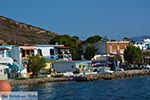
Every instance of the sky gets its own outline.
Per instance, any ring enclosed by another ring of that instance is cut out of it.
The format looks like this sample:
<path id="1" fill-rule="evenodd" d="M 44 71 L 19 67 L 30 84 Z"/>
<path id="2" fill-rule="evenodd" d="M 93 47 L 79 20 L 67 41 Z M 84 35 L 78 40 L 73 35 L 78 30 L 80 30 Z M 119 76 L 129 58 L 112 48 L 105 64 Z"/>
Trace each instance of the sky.
<path id="1" fill-rule="evenodd" d="M 110 39 L 114 39 L 119 40 L 125 37 L 132 37 L 144 35 L 150 35 L 150 0 L 1 0 L 0 3 L 0 15 L 3 16 L 28 24 L 46 29 L 47 30 L 60 34 L 68 34 L 71 36 L 77 36 L 82 40 L 84 40 L 91 36 L 98 35 L 102 36 L 102 37 L 106 36 Z"/>

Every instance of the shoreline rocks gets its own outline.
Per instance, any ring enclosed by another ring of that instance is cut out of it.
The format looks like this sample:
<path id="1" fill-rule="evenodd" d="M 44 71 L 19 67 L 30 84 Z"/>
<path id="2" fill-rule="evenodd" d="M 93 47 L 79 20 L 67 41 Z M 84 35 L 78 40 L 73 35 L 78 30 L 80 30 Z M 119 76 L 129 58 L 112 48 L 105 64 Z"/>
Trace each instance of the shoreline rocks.
<path id="1" fill-rule="evenodd" d="M 35 78 L 33 79 L 29 79 L 19 80 L 15 80 L 9 81 L 12 86 L 21 85 L 26 85 L 35 84 L 42 83 L 55 82 L 67 81 L 71 81 L 74 79 L 72 78 Z"/>
<path id="2" fill-rule="evenodd" d="M 90 74 L 82 76 L 75 77 L 71 78 L 62 77 L 56 78 L 41 78 L 29 79 L 19 80 L 15 80 L 9 81 L 12 86 L 21 85 L 37 84 L 40 83 L 56 82 L 69 81 L 89 81 L 104 80 L 110 80 L 114 79 L 127 78 L 142 76 L 150 75 L 150 70 L 128 70 L 130 71 L 121 72 L 117 72 L 109 74 Z"/>
<path id="3" fill-rule="evenodd" d="M 128 70 L 130 71 L 121 72 L 117 72 L 109 74 L 91 74 L 84 76 L 80 76 L 75 78 L 76 81 L 88 81 L 103 80 L 110 80 L 114 79 L 127 78 L 135 77 L 139 76 L 143 76 L 150 75 L 150 70 Z"/>

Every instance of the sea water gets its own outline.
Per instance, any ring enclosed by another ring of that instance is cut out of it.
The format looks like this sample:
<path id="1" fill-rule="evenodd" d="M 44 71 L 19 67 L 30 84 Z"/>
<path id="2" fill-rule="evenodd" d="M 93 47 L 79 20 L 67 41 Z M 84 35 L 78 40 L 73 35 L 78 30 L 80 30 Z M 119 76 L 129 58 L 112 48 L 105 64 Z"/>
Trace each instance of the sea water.
<path id="1" fill-rule="evenodd" d="M 70 81 L 64 82 L 55 82 L 47 83 L 32 85 L 27 85 L 13 86 L 12 91 L 37 91 L 38 93 L 38 100 L 150 100 L 150 76 L 141 76 L 143 77 L 128 78 L 124 79 L 106 80 L 93 81 L 83 82 Z"/>

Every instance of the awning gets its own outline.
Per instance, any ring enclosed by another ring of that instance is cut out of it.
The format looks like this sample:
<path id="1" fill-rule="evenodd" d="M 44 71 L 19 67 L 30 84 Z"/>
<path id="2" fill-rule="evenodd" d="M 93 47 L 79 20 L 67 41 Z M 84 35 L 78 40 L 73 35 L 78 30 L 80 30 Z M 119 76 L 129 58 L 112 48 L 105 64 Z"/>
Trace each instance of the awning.
<path id="1" fill-rule="evenodd" d="M 34 50 L 35 48 L 35 46 L 20 46 L 21 49 L 26 50 Z"/>
<path id="2" fill-rule="evenodd" d="M 11 50 L 8 48 L 0 48 L 0 50 Z"/>

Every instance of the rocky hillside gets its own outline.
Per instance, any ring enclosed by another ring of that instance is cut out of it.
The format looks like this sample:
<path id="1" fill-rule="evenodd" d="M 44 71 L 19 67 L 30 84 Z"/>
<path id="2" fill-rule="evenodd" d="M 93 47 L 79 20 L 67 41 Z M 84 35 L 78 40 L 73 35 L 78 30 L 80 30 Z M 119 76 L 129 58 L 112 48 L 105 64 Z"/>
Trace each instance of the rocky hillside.
<path id="1" fill-rule="evenodd" d="M 26 45 L 24 44 L 32 45 L 42 43 L 48 43 L 52 37 L 56 36 L 57 34 L 41 28 L 30 25 L 20 22 L 13 20 L 9 18 L 3 17 L 5 16 L 0 16 L 0 40 L 2 40 L 8 44 L 13 45 L 11 44 L 20 45 Z"/>

